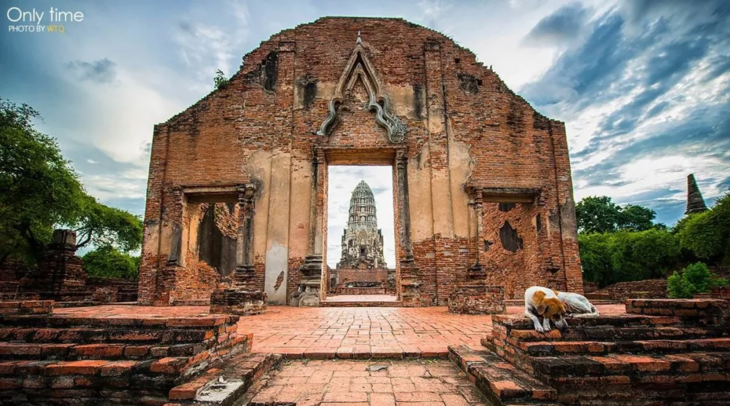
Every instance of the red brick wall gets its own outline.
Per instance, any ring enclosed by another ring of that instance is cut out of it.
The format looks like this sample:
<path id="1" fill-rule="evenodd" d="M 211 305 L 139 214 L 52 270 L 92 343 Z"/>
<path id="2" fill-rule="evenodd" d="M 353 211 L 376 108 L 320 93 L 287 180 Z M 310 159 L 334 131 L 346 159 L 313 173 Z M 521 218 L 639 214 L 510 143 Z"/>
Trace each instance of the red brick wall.
<path id="1" fill-rule="evenodd" d="M 266 192 L 278 187 L 264 169 L 249 167 L 254 151 L 292 156 L 292 171 L 296 170 L 295 160 L 312 160 L 314 147 L 360 150 L 366 148 L 393 148 L 384 129 L 375 123 L 373 113 L 366 111 L 357 87 L 338 115 L 339 123 L 330 137 L 314 135 L 328 113 L 330 98 L 353 50 L 358 31 L 362 32 L 363 47 L 393 103 L 393 111 L 409 126 L 405 141 L 410 171 L 426 171 L 432 183 L 427 192 L 418 195 L 434 198 L 450 193 L 448 204 L 426 204 L 411 197 L 410 208 L 430 208 L 411 211 L 411 218 L 429 218 L 433 226 L 430 237 L 413 240 L 413 249 L 426 303 L 445 303 L 455 282 L 463 280 L 472 261 L 469 255 L 469 237 L 458 221 L 469 210 L 459 204 L 465 182 L 487 188 L 530 188 L 539 190 L 538 205 L 518 209 L 520 219 L 513 220 L 526 241 L 523 252 L 512 255 L 488 253 L 503 269 L 507 297 L 516 297 L 529 282 L 582 292 L 567 142 L 563 123 L 544 118 L 505 86 L 495 73 L 476 61 L 475 55 L 437 32 L 399 19 L 325 18 L 278 33 L 244 57 L 243 68 L 232 77 L 229 87 L 212 93 L 154 130 L 145 222 L 145 243 L 140 279 L 140 302 L 149 303 L 165 289 L 156 277 L 165 264 L 170 248 L 166 230 L 182 222 L 181 203 L 172 188 L 196 186 L 227 185 L 255 182 Z M 460 144 L 469 152 L 470 172 L 468 179 L 459 178 L 452 169 L 461 164 L 451 150 Z M 293 291 L 302 257 L 289 254 L 288 291 Z M 265 254 L 258 252 L 254 262 L 263 288 Z M 316 96 L 307 103 L 303 81 L 316 82 Z M 496 219 L 485 209 L 485 226 L 494 227 Z M 257 200 L 257 216 L 277 215 L 258 210 L 269 202 Z M 543 231 L 537 232 L 532 221 L 540 213 Z M 291 177 L 292 182 L 313 182 L 310 175 L 300 178 Z M 316 199 L 317 205 L 326 205 L 326 190 Z M 270 235 L 255 235 L 253 240 L 269 242 Z M 297 200 L 308 196 L 290 196 L 293 208 Z M 397 246 L 401 259 L 405 247 Z M 310 244 L 290 240 L 288 244 Z M 326 218 L 322 233 L 326 236 Z"/>

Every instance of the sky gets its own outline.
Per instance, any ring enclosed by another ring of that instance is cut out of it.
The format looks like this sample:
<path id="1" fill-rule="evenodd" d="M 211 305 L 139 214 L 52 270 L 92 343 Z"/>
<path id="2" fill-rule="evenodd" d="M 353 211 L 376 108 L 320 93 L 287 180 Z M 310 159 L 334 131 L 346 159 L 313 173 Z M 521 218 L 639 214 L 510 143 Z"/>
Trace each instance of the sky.
<path id="1" fill-rule="evenodd" d="M 493 68 L 506 84 L 546 116 L 566 122 L 576 200 L 588 196 L 607 195 L 620 204 L 641 204 L 656 210 L 658 221 L 671 225 L 684 214 L 686 175 L 693 172 L 709 205 L 730 189 L 730 2 L 723 0 L 600 0 L 596 1 L 504 0 L 327 1 L 142 0 L 54 1 L 0 0 L 0 98 L 31 105 L 44 116 L 39 129 L 57 138 L 63 152 L 77 170 L 88 192 L 104 203 L 143 215 L 152 126 L 184 110 L 212 90 L 216 69 L 231 75 L 240 67 L 242 57 L 276 32 L 329 15 L 400 17 L 441 32 L 473 51 L 481 62 Z M 10 21 L 18 16 L 14 6 L 24 11 L 44 12 L 43 25 L 49 25 L 49 8 L 83 13 L 83 21 L 64 23 L 65 33 L 10 32 L 9 25 L 36 24 Z M 343 175 L 342 185 L 359 182 L 361 167 Z M 341 199 L 350 199 L 347 187 Z"/>

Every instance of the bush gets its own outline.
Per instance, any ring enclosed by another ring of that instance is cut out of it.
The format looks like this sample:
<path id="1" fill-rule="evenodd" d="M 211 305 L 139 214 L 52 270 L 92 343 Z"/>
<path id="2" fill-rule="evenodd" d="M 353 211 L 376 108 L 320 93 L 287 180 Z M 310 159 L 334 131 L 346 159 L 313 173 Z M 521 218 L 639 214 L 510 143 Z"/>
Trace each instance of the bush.
<path id="1" fill-rule="evenodd" d="M 699 258 L 715 262 L 730 263 L 730 194 L 718 200 L 715 206 L 710 210 L 688 216 L 686 220 L 682 221 L 678 232 L 682 247 L 691 251 Z"/>
<path id="2" fill-rule="evenodd" d="M 134 280 L 138 279 L 139 259 L 121 251 L 110 245 L 100 247 L 93 251 L 86 253 L 83 257 L 84 263 L 83 268 L 89 276 L 120 278 Z"/>
<path id="3" fill-rule="evenodd" d="M 667 283 L 668 294 L 670 298 L 692 298 L 695 294 L 708 292 L 714 287 L 728 285 L 727 281 L 712 274 L 709 269 L 704 263 L 699 262 L 690 265 L 680 274 L 676 271 L 668 278 Z"/>
<path id="4" fill-rule="evenodd" d="M 673 270 L 677 269 L 681 258 L 679 241 L 677 236 L 666 230 L 655 229 L 638 232 L 624 231 L 613 233 L 579 235 L 580 256 L 585 280 L 596 282 L 602 287 L 619 282 L 659 278 L 665 277 Z"/>
<path id="5" fill-rule="evenodd" d="M 583 279 L 587 281 L 597 282 L 600 287 L 610 284 L 613 279 L 613 265 L 611 259 L 610 242 L 612 234 L 607 233 L 603 234 L 599 233 L 593 233 L 591 234 L 582 234 L 578 236 L 580 253 L 581 264 L 583 269 Z"/>
<path id="6" fill-rule="evenodd" d="M 216 75 L 214 78 L 214 85 L 215 89 L 225 89 L 230 83 L 230 81 L 220 69 L 216 71 Z"/>

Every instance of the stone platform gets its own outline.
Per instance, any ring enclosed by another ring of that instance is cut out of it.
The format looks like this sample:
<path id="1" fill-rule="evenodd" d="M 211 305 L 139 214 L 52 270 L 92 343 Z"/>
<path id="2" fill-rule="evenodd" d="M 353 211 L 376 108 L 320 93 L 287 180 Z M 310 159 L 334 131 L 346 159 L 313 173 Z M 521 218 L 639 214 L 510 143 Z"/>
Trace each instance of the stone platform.
<path id="1" fill-rule="evenodd" d="M 260 406 L 264 405 L 329 406 L 487 406 L 477 387 L 469 381 L 467 376 L 447 360 L 321 360 L 305 362 L 301 360 L 283 362 L 278 369 L 273 371 L 254 385 L 244 399 L 251 406 Z"/>
<path id="2" fill-rule="evenodd" d="M 134 307 L 125 306 L 130 314 L 122 316 L 90 317 L 69 314 L 53 315 L 48 312 L 44 301 L 22 304 L 17 309 L 39 309 L 39 311 L 7 313 L 0 315 L 0 404 L 114 404 L 129 405 L 165 403 L 172 388 L 223 362 L 233 354 L 250 352 L 251 336 L 238 334 L 238 316 L 222 315 L 191 315 L 184 317 L 159 317 L 134 314 Z M 6 303 L 1 303 L 3 310 L 11 307 Z"/>
<path id="3" fill-rule="evenodd" d="M 493 404 L 557 403 L 568 404 L 612 405 L 617 404 L 635 405 L 663 404 L 730 405 L 730 325 L 726 324 L 730 302 L 719 300 L 638 300 L 627 300 L 626 307 L 628 313 L 583 319 L 569 319 L 570 328 L 563 331 L 553 330 L 547 333 L 537 333 L 530 319 L 518 314 L 493 316 L 493 333 L 482 340 L 483 346 L 450 346 L 450 357 L 468 373 Z"/>
<path id="4" fill-rule="evenodd" d="M 240 289 L 220 289 L 215 291 L 211 294 L 210 305 L 210 313 L 215 314 L 233 314 L 241 316 L 256 315 L 264 313 L 267 308 L 267 293 L 259 291 L 248 291 Z"/>
<path id="5" fill-rule="evenodd" d="M 504 287 L 500 286 L 490 286 L 483 283 L 466 283 L 458 286 L 450 296 L 448 300 L 448 308 L 451 313 L 460 314 L 497 314 L 504 313 L 506 309 Z"/>

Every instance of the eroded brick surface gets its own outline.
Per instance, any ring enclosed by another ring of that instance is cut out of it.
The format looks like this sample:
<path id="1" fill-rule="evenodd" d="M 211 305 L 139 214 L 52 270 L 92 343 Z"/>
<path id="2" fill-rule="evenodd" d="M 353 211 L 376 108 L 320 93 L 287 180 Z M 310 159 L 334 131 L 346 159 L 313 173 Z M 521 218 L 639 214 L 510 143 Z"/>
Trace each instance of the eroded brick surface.
<path id="1" fill-rule="evenodd" d="M 321 360 L 308 362 L 296 361 L 284 362 L 277 370 L 273 370 L 254 385 L 247 395 L 247 399 L 251 399 L 250 405 L 257 406 L 294 403 L 298 406 L 335 405 L 393 406 L 401 405 L 466 406 L 487 405 L 479 392 L 463 373 L 450 362 L 446 360 L 378 361 L 343 361 Z"/>
<path id="2" fill-rule="evenodd" d="M 236 185 L 256 184 L 254 226 L 246 232 L 254 236 L 251 261 L 257 289 L 267 291 L 271 304 L 288 304 L 300 278 L 298 266 L 309 256 L 326 255 L 321 248 L 327 246 L 327 166 L 342 164 L 372 164 L 397 166 L 405 178 L 393 177 L 398 278 L 408 254 L 412 254 L 417 277 L 405 290 L 419 284 L 419 292 L 409 292 L 409 306 L 445 305 L 456 284 L 462 282 L 476 258 L 495 267 L 487 282 L 504 286 L 507 299 L 518 297 L 528 286 L 538 284 L 562 290 L 582 291 L 569 156 L 564 124 L 541 115 L 506 87 L 497 74 L 477 61 L 475 55 L 439 33 L 397 18 L 327 18 L 279 32 L 244 57 L 242 68 L 232 76 L 230 83 L 154 129 L 149 174 L 139 289 L 141 304 L 203 304 L 231 270 L 234 239 L 217 223 L 219 247 L 214 256 L 205 250 L 206 236 L 201 204 L 235 203 Z M 390 120 L 408 128 L 402 140 L 376 122 L 374 109 L 386 113 Z M 469 203 L 472 192 L 484 196 L 483 216 L 477 220 Z M 496 202 L 512 204 L 508 211 Z M 382 104 L 370 105 L 371 96 Z M 396 292 L 404 289 L 396 280 Z"/>

